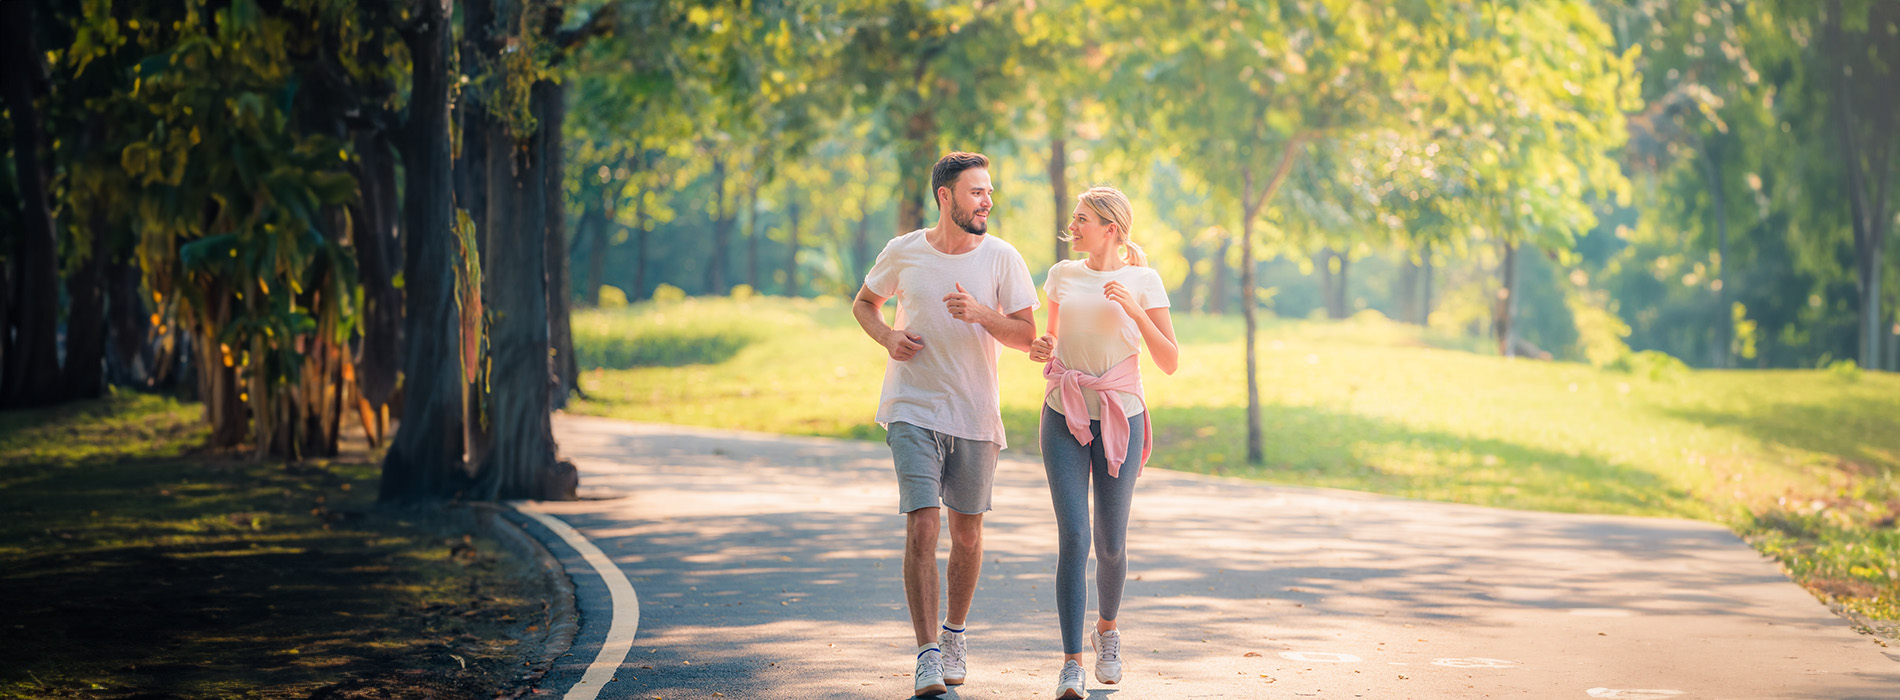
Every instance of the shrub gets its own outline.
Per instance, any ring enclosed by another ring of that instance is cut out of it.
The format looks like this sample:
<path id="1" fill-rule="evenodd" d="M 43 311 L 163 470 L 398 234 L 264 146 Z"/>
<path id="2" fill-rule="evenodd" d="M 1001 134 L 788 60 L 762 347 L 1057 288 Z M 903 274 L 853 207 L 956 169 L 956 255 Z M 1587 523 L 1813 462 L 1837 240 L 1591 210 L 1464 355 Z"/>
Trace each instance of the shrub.
<path id="1" fill-rule="evenodd" d="M 1671 380 L 1686 375 L 1689 371 L 1688 366 L 1680 360 L 1664 352 L 1653 350 L 1644 350 L 1623 355 L 1608 365 L 1607 369 L 1624 372 L 1655 381 Z"/>
<path id="2" fill-rule="evenodd" d="M 1829 363 L 1824 367 L 1828 374 L 1844 382 L 1855 382 L 1860 379 L 1862 371 L 1858 366 L 1856 361 L 1852 359 L 1841 359 Z"/>
<path id="3" fill-rule="evenodd" d="M 609 285 L 602 285 L 599 290 L 599 309 L 620 309 L 628 306 L 628 300 L 624 292 L 619 288 Z"/>
<path id="4" fill-rule="evenodd" d="M 668 303 L 679 302 L 684 300 L 688 297 L 682 288 L 669 284 L 663 283 L 657 286 L 652 296 L 652 301 L 660 303 Z"/>

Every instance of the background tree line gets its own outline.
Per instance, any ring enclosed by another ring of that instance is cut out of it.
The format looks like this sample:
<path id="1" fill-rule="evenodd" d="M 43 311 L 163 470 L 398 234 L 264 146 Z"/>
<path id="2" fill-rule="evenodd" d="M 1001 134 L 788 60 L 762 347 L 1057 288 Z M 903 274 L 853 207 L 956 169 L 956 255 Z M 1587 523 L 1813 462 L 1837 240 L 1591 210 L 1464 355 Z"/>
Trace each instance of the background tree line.
<path id="1" fill-rule="evenodd" d="M 614 1 L 71 0 L 3 3 L 7 162 L 0 213 L 0 400 L 17 407 L 100 394 L 107 382 L 187 393 L 204 401 L 214 445 L 291 458 L 333 452 L 343 422 L 361 421 L 376 438 L 398 417 L 382 486 L 388 500 L 571 496 L 574 471 L 558 459 L 547 415 L 579 389 L 567 309 L 675 294 L 849 295 L 886 239 L 927 221 L 927 166 L 946 149 L 984 149 L 997 163 L 998 227 L 1040 270 L 1069 254 L 1055 235 L 1082 186 L 1113 183 L 1138 200 L 1137 234 L 1183 310 L 1245 315 L 1251 352 L 1254 313 L 1344 318 L 1369 309 L 1509 354 L 1613 363 L 1650 349 L 1701 367 L 1900 366 L 1891 230 L 1900 7 L 1886 1 L 1444 0 L 1220 0 L 1192 7 L 1154 0 L 634 2 Z"/>

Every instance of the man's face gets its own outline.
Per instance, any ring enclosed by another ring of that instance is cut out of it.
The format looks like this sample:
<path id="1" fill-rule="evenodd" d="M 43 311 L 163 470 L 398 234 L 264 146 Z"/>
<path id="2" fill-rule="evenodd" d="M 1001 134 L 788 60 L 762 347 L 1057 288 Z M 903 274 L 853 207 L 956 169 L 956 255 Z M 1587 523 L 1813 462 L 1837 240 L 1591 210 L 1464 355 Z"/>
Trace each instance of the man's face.
<path id="1" fill-rule="evenodd" d="M 968 233 L 979 235 L 986 234 L 989 211 L 993 207 L 992 196 L 993 191 L 989 174 L 985 168 L 972 168 L 961 172 L 955 185 L 945 188 L 949 190 L 951 220 Z"/>

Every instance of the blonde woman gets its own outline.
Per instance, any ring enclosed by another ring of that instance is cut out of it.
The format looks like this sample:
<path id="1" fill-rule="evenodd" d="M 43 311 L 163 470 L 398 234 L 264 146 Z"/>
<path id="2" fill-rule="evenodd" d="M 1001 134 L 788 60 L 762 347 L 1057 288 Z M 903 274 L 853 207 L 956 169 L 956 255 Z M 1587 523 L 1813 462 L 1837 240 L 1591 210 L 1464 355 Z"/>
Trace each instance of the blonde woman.
<path id="1" fill-rule="evenodd" d="M 1085 571 L 1093 532 L 1097 569 L 1098 620 L 1089 638 L 1095 653 L 1095 675 L 1102 684 L 1116 684 L 1122 678 L 1117 617 L 1127 570 L 1125 536 L 1136 477 L 1152 449 L 1152 434 L 1139 377 L 1141 348 L 1145 345 L 1157 367 L 1169 375 L 1178 368 L 1179 354 L 1163 283 L 1130 237 L 1132 209 L 1126 196 L 1111 187 L 1095 187 L 1079 195 L 1066 238 L 1087 259 L 1056 262 L 1043 285 L 1049 302 L 1048 332 L 1031 343 L 1031 360 L 1045 363 L 1046 393 L 1039 434 L 1059 532 L 1059 550 L 1056 591 L 1064 657 L 1056 697 L 1071 700 L 1084 697 L 1082 641 L 1086 598 Z M 1096 496 L 1092 528 L 1088 494 L 1092 482 Z"/>

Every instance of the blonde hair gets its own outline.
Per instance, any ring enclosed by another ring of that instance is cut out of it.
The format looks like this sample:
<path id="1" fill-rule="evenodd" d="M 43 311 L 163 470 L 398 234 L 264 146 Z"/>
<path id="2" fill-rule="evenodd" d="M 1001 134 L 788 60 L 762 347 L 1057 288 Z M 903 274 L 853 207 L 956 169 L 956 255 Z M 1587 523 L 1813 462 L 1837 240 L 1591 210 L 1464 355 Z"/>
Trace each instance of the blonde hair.
<path id="1" fill-rule="evenodd" d="M 1120 233 L 1120 242 L 1126 249 L 1122 259 L 1128 264 L 1147 267 L 1147 259 L 1141 247 L 1132 241 L 1130 229 L 1132 221 L 1132 207 L 1129 199 L 1120 191 L 1112 187 L 1096 186 L 1083 192 L 1077 196 L 1078 201 L 1094 212 L 1102 222 L 1116 226 Z"/>

